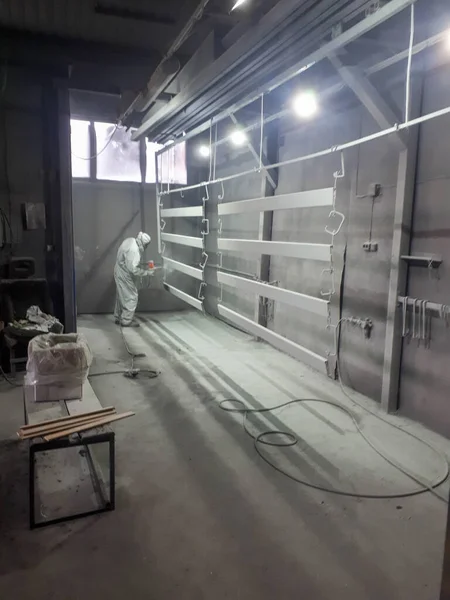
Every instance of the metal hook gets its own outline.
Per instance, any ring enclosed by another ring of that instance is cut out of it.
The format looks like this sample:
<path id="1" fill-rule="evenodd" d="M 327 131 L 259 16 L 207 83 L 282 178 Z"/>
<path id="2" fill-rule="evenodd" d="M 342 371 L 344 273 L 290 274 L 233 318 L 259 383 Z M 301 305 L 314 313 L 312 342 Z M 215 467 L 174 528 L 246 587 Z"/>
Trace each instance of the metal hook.
<path id="1" fill-rule="evenodd" d="M 202 235 L 204 236 L 209 235 L 210 231 L 210 226 L 209 219 L 205 218 L 203 218 L 202 221 L 203 224 L 205 224 L 205 229 L 202 229 L 201 234 Z"/>
<path id="2" fill-rule="evenodd" d="M 221 202 L 224 198 L 225 194 L 223 181 L 221 181 L 221 188 L 222 192 L 218 194 L 218 198 Z"/>
<path id="3" fill-rule="evenodd" d="M 161 255 L 164 256 L 166 250 L 166 246 L 165 242 L 161 242 Z"/>
<path id="4" fill-rule="evenodd" d="M 207 202 L 209 199 L 210 198 L 209 195 L 208 183 L 206 182 L 204 182 L 205 188 L 206 193 L 204 197 L 202 198 L 203 202 Z"/>
<path id="5" fill-rule="evenodd" d="M 165 220 L 164 219 L 160 219 L 160 230 L 161 232 L 164 231 L 167 224 Z"/>
<path id="6" fill-rule="evenodd" d="M 203 301 L 205 298 L 203 291 L 207 284 L 204 282 L 203 281 L 200 285 L 198 295 L 198 299 L 201 301 Z"/>
<path id="7" fill-rule="evenodd" d="M 331 296 L 335 294 L 335 286 L 333 274 L 334 270 L 330 268 L 328 269 L 323 269 L 321 273 L 321 277 L 322 279 L 325 273 L 329 273 L 331 277 L 331 286 L 329 291 L 325 291 L 321 290 L 320 293 L 321 296 Z"/>
<path id="8" fill-rule="evenodd" d="M 208 261 L 209 257 L 209 256 L 206 252 L 202 252 L 202 260 L 200 264 L 199 265 L 202 270 L 204 270 Z"/>
<path id="9" fill-rule="evenodd" d="M 333 175 L 335 179 L 341 178 L 345 177 L 345 165 L 344 154 L 345 153 L 341 152 L 341 169 L 335 172 L 334 173 Z"/>
<path id="10" fill-rule="evenodd" d="M 217 255 L 218 265 L 221 270 L 223 266 L 223 253 L 221 252 L 217 252 L 216 255 Z"/>
<path id="11" fill-rule="evenodd" d="M 218 221 L 218 236 L 221 236 L 222 234 L 223 224 L 223 220 L 219 218 Z"/>
<path id="12" fill-rule="evenodd" d="M 184 198 L 184 194 L 183 190 L 180 190 L 180 194 L 181 198 Z"/>
<path id="13" fill-rule="evenodd" d="M 345 218 L 344 214 L 335 210 L 332 210 L 329 214 L 329 218 L 336 217 L 334 216 L 338 216 L 342 219 L 338 227 L 334 230 L 330 230 L 327 225 L 324 230 L 329 234 L 333 236 L 336 236 L 340 231 L 342 227 L 345 220 Z"/>

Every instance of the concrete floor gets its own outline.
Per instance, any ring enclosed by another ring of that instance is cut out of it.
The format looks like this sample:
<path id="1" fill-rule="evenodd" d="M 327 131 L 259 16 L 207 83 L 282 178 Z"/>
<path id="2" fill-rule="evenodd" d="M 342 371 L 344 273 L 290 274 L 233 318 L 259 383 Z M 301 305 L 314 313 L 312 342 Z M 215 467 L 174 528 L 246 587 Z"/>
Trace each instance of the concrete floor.
<path id="1" fill-rule="evenodd" d="M 194 312 L 144 316 L 141 329 L 125 332 L 133 351 L 145 351 L 148 357 L 139 360 L 140 366 L 161 370 L 159 378 L 128 380 L 119 375 L 92 378 L 92 384 L 103 406 L 114 404 L 118 411 L 135 410 L 136 416 L 115 425 L 117 445 L 117 507 L 115 512 L 33 532 L 27 530 L 27 449 L 14 436 L 23 419 L 20 390 L 0 384 L 0 598 L 86 600 L 133 598 L 137 600 L 214 600 L 333 599 L 434 600 L 438 599 L 446 514 L 445 502 L 428 493 L 408 499 L 366 500 L 336 496 L 298 485 L 272 469 L 256 453 L 251 439 L 243 432 L 241 419 L 218 409 L 219 400 L 234 396 L 255 407 L 273 405 L 295 398 L 336 399 L 351 406 L 337 385 L 286 356 L 232 328 Z M 285 426 L 299 435 L 299 445 L 289 449 L 264 448 L 278 465 L 313 483 L 356 492 L 385 493 L 410 490 L 417 485 L 382 460 L 365 444 L 346 415 L 325 404 L 303 404 L 250 420 L 255 431 Z M 418 443 L 357 409 L 358 420 L 365 433 L 423 479 L 434 480 L 442 467 L 433 454 Z M 81 317 L 79 329 L 87 335 L 96 358 L 91 372 L 123 368 L 128 362 L 119 331 L 109 316 Z M 391 418 L 448 454 L 450 443 L 413 422 Z M 438 489 L 441 496 L 449 494 L 447 484 Z M 372 402 L 358 396 L 358 400 L 373 408 Z"/>

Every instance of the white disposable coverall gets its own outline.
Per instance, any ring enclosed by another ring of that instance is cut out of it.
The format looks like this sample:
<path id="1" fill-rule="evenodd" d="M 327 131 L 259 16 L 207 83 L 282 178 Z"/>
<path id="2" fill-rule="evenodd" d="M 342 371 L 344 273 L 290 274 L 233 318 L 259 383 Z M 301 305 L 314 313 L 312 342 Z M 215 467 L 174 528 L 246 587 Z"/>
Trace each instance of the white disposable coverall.
<path id="1" fill-rule="evenodd" d="M 114 272 L 114 276 L 116 284 L 116 300 L 114 316 L 122 325 L 131 325 L 138 302 L 138 291 L 136 283 L 136 278 L 153 274 L 150 270 L 143 269 L 139 266 L 145 247 L 150 243 L 151 239 L 147 233 L 140 232 L 136 238 L 127 238 L 121 245 L 118 251 Z"/>

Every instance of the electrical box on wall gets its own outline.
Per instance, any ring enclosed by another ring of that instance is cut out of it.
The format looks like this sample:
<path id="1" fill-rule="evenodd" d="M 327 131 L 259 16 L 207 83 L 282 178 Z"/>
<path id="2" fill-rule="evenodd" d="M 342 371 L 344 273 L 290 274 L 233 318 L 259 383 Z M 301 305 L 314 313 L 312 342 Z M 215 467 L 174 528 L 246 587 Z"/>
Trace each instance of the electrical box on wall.
<path id="1" fill-rule="evenodd" d="M 22 209 L 23 229 L 27 230 L 46 229 L 46 218 L 45 203 L 28 203 L 22 203 Z"/>

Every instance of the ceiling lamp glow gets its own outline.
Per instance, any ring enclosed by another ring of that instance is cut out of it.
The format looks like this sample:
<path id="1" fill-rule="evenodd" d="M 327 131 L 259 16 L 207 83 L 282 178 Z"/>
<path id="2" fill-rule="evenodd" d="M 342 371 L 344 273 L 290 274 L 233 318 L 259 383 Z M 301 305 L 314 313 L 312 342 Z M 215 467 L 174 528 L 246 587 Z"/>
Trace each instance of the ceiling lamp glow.
<path id="1" fill-rule="evenodd" d="M 198 155 L 203 158 L 208 158 L 210 155 L 210 147 L 206 145 L 200 145 L 198 149 Z"/>
<path id="2" fill-rule="evenodd" d="M 231 10 L 232 11 L 234 10 L 246 2 L 246 0 L 237 0 L 233 6 Z"/>
<path id="3" fill-rule="evenodd" d="M 293 102 L 293 109 L 297 116 L 304 119 L 310 118 L 318 111 L 318 106 L 316 94 L 312 91 L 305 91 L 301 92 L 294 97 Z"/>
<path id="4" fill-rule="evenodd" d="M 450 30 L 448 30 L 446 38 L 446 44 L 448 49 L 450 50 Z"/>
<path id="5" fill-rule="evenodd" d="M 244 145 L 247 140 L 247 136 L 246 136 L 245 132 L 240 129 L 236 129 L 230 136 L 230 139 L 232 143 L 236 146 L 240 146 Z"/>

